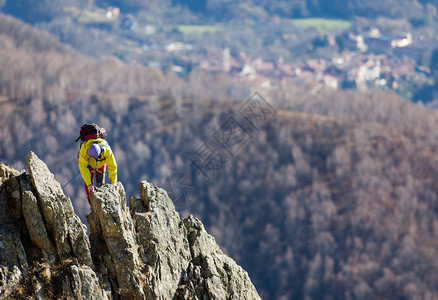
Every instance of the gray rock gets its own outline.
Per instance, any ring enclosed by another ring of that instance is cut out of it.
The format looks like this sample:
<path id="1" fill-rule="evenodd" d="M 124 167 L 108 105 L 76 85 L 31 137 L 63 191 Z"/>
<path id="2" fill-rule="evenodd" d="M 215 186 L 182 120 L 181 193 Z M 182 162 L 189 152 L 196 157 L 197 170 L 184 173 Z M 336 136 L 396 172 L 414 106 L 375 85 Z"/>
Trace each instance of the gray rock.
<path id="1" fill-rule="evenodd" d="M 36 198 L 31 191 L 24 191 L 22 194 L 23 214 L 31 240 L 36 246 L 45 251 L 48 252 L 52 249 L 51 244 L 49 240 L 45 226 Z"/>
<path id="2" fill-rule="evenodd" d="M 24 170 L 20 171 L 18 171 L 11 167 L 5 165 L 4 163 L 0 162 L 0 187 L 2 183 L 3 182 L 13 176 L 18 176 L 24 172 Z"/>
<path id="3" fill-rule="evenodd" d="M 0 211 L 0 297 L 14 298 L 51 299 L 67 298 L 78 299 L 249 299 L 260 299 L 246 272 L 221 250 L 213 237 L 206 232 L 200 220 L 190 216 L 182 221 L 166 191 L 145 181 L 141 182 L 139 190 L 140 199 L 131 196 L 128 208 L 122 183 L 119 193 L 109 183 L 95 189 L 90 196 L 91 213 L 87 218 L 90 224 L 90 237 L 86 229 L 74 212 L 70 199 L 64 195 L 60 186 L 46 165 L 31 151 L 26 158 L 29 176 L 0 164 L 0 204 L 10 210 Z"/>
<path id="4" fill-rule="evenodd" d="M 185 284 L 191 292 L 189 295 L 195 299 L 261 299 L 252 283 L 246 271 L 236 264 L 231 258 L 224 254 L 217 244 L 214 238 L 206 232 L 203 225 L 199 219 L 190 216 L 183 220 L 188 233 L 188 238 L 193 259 L 188 269 Z M 182 299 L 192 299 L 189 297 L 183 297 Z"/>
<path id="5" fill-rule="evenodd" d="M 145 298 L 143 290 L 144 282 L 141 278 L 139 259 L 136 245 L 134 237 L 135 234 L 132 220 L 124 198 L 123 186 L 119 182 L 122 192 L 118 194 L 112 185 L 106 184 L 99 188 L 97 188 L 90 194 L 90 200 L 93 219 L 99 234 L 105 243 L 110 257 L 110 262 L 106 263 L 106 267 L 113 271 L 115 275 L 117 285 L 112 288 L 124 299 L 141 299 Z"/>
<path id="6" fill-rule="evenodd" d="M 66 259 L 72 256 L 77 257 L 80 263 L 93 267 L 91 256 L 89 239 L 88 239 L 86 226 L 81 222 L 79 218 L 74 212 L 72 204 L 69 198 L 65 196 L 59 183 L 55 180 L 54 176 L 49 170 L 46 164 L 39 159 L 32 151 L 26 157 L 26 163 L 30 176 L 31 181 L 36 191 L 38 200 L 44 216 L 46 224 L 46 228 L 54 237 L 54 242 L 58 254 L 61 259 Z"/>
<path id="7" fill-rule="evenodd" d="M 23 282 L 28 272 L 28 266 L 26 253 L 20 238 L 19 228 L 13 224 L 1 223 L 0 228 L 0 299 L 4 296 L 7 297 L 17 286 Z"/>
<path id="8" fill-rule="evenodd" d="M 141 256 L 148 288 L 147 295 L 149 299 L 172 299 L 174 296 L 182 277 L 189 264 L 191 257 L 185 228 L 178 214 L 175 210 L 172 202 L 165 191 L 145 181 L 140 183 L 140 199 L 130 198 L 130 205 L 131 211 L 134 220 L 140 252 Z"/>
<path id="9" fill-rule="evenodd" d="M 20 204 L 20 191 L 16 176 L 20 176 L 21 172 L 15 170 L 0 163 L 0 207 L 3 209 L 0 209 L 0 298 L 7 297 L 17 286 L 23 282 L 28 272 L 28 266 L 26 253 L 23 245 L 20 239 L 20 229 L 17 222 L 17 211 L 16 206 Z M 12 215 L 10 212 L 12 207 L 14 212 Z"/>
<path id="10" fill-rule="evenodd" d="M 16 220 L 19 220 L 21 217 L 21 201 L 20 192 L 19 177 L 12 176 L 9 180 L 5 182 L 6 189 L 8 193 L 8 201 L 6 208 L 9 218 Z"/>
<path id="11" fill-rule="evenodd" d="M 93 270 L 86 266 L 79 267 L 75 265 L 70 266 L 70 271 L 72 275 L 72 289 L 75 299 L 92 299 L 101 300 L 110 299 L 101 287 L 98 279 L 96 275 Z"/>

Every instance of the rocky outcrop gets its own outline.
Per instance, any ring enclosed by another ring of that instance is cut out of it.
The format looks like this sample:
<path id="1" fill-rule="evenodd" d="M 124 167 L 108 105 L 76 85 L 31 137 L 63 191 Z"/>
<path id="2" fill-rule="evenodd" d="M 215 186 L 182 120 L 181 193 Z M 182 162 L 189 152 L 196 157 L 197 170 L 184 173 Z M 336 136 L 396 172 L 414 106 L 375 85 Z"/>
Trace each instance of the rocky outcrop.
<path id="1" fill-rule="evenodd" d="M 50 172 L 45 163 L 39 160 L 37 156 L 31 151 L 26 157 L 26 163 L 30 176 L 30 180 L 36 192 L 36 198 L 40 201 L 41 215 L 38 209 L 33 212 L 37 215 L 29 220 L 25 220 L 27 225 L 36 219 L 40 219 L 44 218 L 46 229 L 52 234 L 57 254 L 60 259 L 66 259 L 70 257 L 77 257 L 79 263 L 92 267 L 93 263 L 91 258 L 90 245 L 87 233 L 87 229 L 74 212 L 72 204 L 69 198 L 65 196 L 59 183 L 55 180 L 54 175 Z M 44 228 L 37 228 L 44 232 Z"/>
<path id="2" fill-rule="evenodd" d="M 146 294 L 149 299 L 172 299 L 187 268 L 191 259 L 186 231 L 182 222 L 178 214 L 175 210 L 172 202 L 164 190 L 153 186 L 147 182 L 141 182 L 139 190 L 140 199 L 130 197 L 130 207 L 133 218 L 135 221 L 136 239 L 139 246 L 139 253 L 144 270 L 146 285 Z"/>
<path id="3" fill-rule="evenodd" d="M 95 258 L 98 272 L 103 276 L 104 282 L 109 283 L 112 293 L 120 295 L 123 299 L 141 299 L 145 298 L 144 291 L 144 280 L 142 280 L 138 251 L 138 247 L 135 241 L 135 233 L 132 219 L 124 199 L 123 186 L 119 183 L 122 192 L 118 194 L 112 185 L 106 185 L 102 188 L 96 189 L 92 195 L 90 201 L 92 213 L 88 218 L 91 225 L 91 232 L 94 248 L 93 254 Z"/>
<path id="4" fill-rule="evenodd" d="M 260 299 L 246 272 L 229 257 L 222 252 L 212 236 L 207 233 L 199 220 L 191 216 L 181 220 L 172 202 L 165 191 L 145 181 L 140 183 L 139 192 L 140 198 L 130 197 L 128 207 L 122 183 L 118 192 L 112 185 L 104 185 L 91 193 L 91 212 L 88 218 L 90 234 L 75 213 L 70 199 L 65 196 L 59 184 L 47 167 L 34 153 L 30 152 L 26 157 L 28 174 L 24 171 L 17 171 L 0 163 L 0 206 L 6 209 L 0 210 L 0 298 L 22 298 L 51 299 L 62 298 L 85 299 Z"/>

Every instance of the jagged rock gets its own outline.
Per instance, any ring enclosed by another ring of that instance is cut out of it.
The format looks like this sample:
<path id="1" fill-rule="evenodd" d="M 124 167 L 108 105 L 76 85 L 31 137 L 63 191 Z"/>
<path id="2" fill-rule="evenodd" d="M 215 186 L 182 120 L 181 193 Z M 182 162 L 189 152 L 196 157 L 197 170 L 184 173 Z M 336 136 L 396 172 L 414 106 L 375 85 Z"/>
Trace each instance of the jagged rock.
<path id="1" fill-rule="evenodd" d="M 43 250 L 49 252 L 51 245 L 47 233 L 43 219 L 40 212 L 36 197 L 29 191 L 24 191 L 22 195 L 23 210 L 23 214 L 29 233 L 31 241 L 38 247 Z"/>
<path id="2" fill-rule="evenodd" d="M 21 217 L 21 209 L 20 186 L 18 180 L 19 176 L 25 171 L 19 172 L 2 164 L 0 166 L 0 184 L 4 183 L 4 191 L 3 191 L 6 203 L 6 205 L 2 206 L 3 210 L 0 214 L 0 219 L 10 220 L 11 218 L 17 220 Z"/>
<path id="3" fill-rule="evenodd" d="M 39 159 L 32 151 L 26 157 L 26 163 L 32 182 L 42 206 L 42 210 L 46 223 L 47 230 L 53 234 L 58 255 L 63 259 L 68 258 L 73 255 L 78 258 L 80 263 L 85 264 L 91 267 L 93 266 L 86 226 L 81 222 L 79 218 L 74 212 L 72 204 L 69 198 L 65 196 L 59 183 L 55 180 L 54 176 L 49 170 L 46 164 Z"/>
<path id="4" fill-rule="evenodd" d="M 74 212 L 70 199 L 63 194 L 59 184 L 47 167 L 34 153 L 30 152 L 26 158 L 29 175 L 15 171 L 0 164 L 0 205 L 11 208 L 14 213 L 0 211 L 0 298 L 58 299 L 62 298 L 85 299 L 260 299 L 246 272 L 229 257 L 222 252 L 212 236 L 207 233 L 199 220 L 191 216 L 181 220 L 172 202 L 165 191 L 145 181 L 140 184 L 140 199 L 131 196 L 128 208 L 125 193 L 121 182 L 119 194 L 110 183 L 95 189 L 90 196 L 91 213 L 87 218 L 90 224 L 90 237 Z"/>
<path id="5" fill-rule="evenodd" d="M 152 299 L 260 299 L 246 272 L 231 259 L 222 252 L 212 236 L 207 233 L 199 220 L 191 216 L 186 219 L 181 220 L 172 202 L 164 190 L 154 186 L 144 180 L 140 185 L 140 199 L 130 198 L 131 211 L 136 224 L 137 236 L 144 262 L 148 267 L 146 271 L 146 278 L 150 289 L 149 294 Z"/>
<path id="6" fill-rule="evenodd" d="M 11 167 L 5 165 L 4 163 L 0 162 L 0 185 L 12 176 L 18 176 L 24 172 L 24 170 L 20 171 L 18 171 Z"/>
<path id="7" fill-rule="evenodd" d="M 29 177 L 21 175 L 20 183 L 21 195 L 21 200 L 22 205 L 21 209 L 23 217 L 24 218 L 29 235 L 31 241 L 40 249 L 52 255 L 56 252 L 53 245 L 50 241 L 47 232 L 43 218 L 40 207 L 39 206 L 38 201 L 32 191 Z"/>
<path id="8" fill-rule="evenodd" d="M 112 287 L 123 299 L 142 299 L 145 297 L 143 291 L 143 284 L 140 275 L 140 270 L 139 259 L 136 244 L 134 238 L 134 230 L 133 223 L 128 208 L 126 207 L 124 194 L 123 187 L 119 182 L 122 191 L 118 194 L 113 186 L 109 184 L 104 185 L 100 188 L 96 188 L 91 194 L 90 201 L 94 220 L 97 226 L 98 233 L 102 238 L 106 245 L 110 258 L 110 263 L 106 267 L 114 271 L 116 279 L 117 285 Z"/>
<path id="9" fill-rule="evenodd" d="M 184 224 L 187 230 L 189 243 L 192 256 L 192 261 L 187 271 L 186 279 L 184 284 L 194 292 L 188 297 L 186 296 L 178 299 L 203 299 L 207 296 L 208 299 L 260 299 L 260 298 L 247 273 L 239 266 L 231 258 L 224 254 L 217 244 L 214 238 L 206 232 L 200 220 L 190 216 L 184 220 Z"/>
<path id="10" fill-rule="evenodd" d="M 165 191 L 143 180 L 140 185 L 139 191 L 140 195 L 140 199 L 130 197 L 130 206 L 137 232 L 137 241 L 140 246 L 140 250 L 142 261 L 145 266 L 144 270 L 148 289 L 147 293 L 149 299 L 173 299 L 183 274 L 187 268 L 191 259 L 187 237 L 185 228 L 171 200 Z"/>
<path id="11" fill-rule="evenodd" d="M 98 280 L 98 276 L 94 273 L 86 227 L 74 212 L 70 199 L 63 194 L 59 184 L 47 167 L 34 153 L 30 152 L 26 158 L 26 161 L 30 175 L 13 171 L 0 164 L 0 203 L 8 208 L 9 219 L 1 210 L 0 215 L 0 279 L 0 297 L 23 298 L 27 295 L 37 299 L 68 297 L 79 299 L 89 298 L 100 299 L 108 299 Z M 76 263 L 70 265 L 71 260 Z"/>
<path id="12" fill-rule="evenodd" d="M 106 291 L 101 288 L 98 278 L 93 270 L 86 266 L 79 267 L 75 265 L 70 266 L 70 271 L 72 275 L 72 288 L 73 294 L 75 299 L 93 299 L 100 300 L 111 299 Z"/>
<path id="13" fill-rule="evenodd" d="M 18 220 L 21 216 L 21 209 L 20 186 L 17 178 L 24 174 L 24 170 L 18 171 L 12 168 L 7 166 L 0 162 L 0 185 L 2 188 L 0 191 L 0 201 L 3 201 L 0 212 L 0 221 L 11 222 L 11 219 Z"/>
<path id="14" fill-rule="evenodd" d="M 0 299 L 4 295 L 11 293 L 14 288 L 20 284 L 27 275 L 28 271 L 28 267 L 26 253 L 20 238 L 19 228 L 13 224 L 10 224 L 2 222 L 0 225 Z"/>
<path id="15" fill-rule="evenodd" d="M 0 209 L 0 298 L 10 293 L 22 280 L 26 276 L 28 271 L 28 267 L 26 254 L 20 238 L 20 232 L 19 228 L 16 224 L 16 215 L 11 216 L 9 206 L 17 206 L 17 196 L 19 200 L 20 189 L 16 184 L 17 180 L 15 176 L 18 176 L 22 173 L 0 163 L 0 207 L 3 209 Z"/>

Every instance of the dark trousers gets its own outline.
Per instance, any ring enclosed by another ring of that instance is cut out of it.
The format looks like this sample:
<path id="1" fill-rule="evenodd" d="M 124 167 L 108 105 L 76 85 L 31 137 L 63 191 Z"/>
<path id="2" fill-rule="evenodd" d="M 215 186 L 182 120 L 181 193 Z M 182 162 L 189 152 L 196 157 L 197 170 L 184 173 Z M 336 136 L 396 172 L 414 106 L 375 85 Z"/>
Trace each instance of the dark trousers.
<path id="1" fill-rule="evenodd" d="M 90 169 L 91 177 L 91 184 L 95 184 L 98 187 L 105 183 L 106 163 L 105 165 L 98 169 L 95 169 L 90 166 L 88 166 L 89 171 Z M 90 200 L 89 197 L 89 193 L 87 187 L 88 186 L 84 183 L 88 201 Z"/>

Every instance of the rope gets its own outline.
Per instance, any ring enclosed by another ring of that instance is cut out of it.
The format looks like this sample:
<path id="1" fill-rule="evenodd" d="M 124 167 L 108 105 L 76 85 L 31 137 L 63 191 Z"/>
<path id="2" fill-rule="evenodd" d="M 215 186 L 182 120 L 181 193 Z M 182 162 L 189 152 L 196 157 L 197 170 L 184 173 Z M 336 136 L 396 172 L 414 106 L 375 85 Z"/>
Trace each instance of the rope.
<path id="1" fill-rule="evenodd" d="M 66 186 L 74 179 L 80 174 L 80 170 L 76 175 L 72 176 L 74 177 L 70 179 L 62 188 L 63 190 L 65 186 Z"/>

